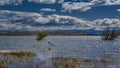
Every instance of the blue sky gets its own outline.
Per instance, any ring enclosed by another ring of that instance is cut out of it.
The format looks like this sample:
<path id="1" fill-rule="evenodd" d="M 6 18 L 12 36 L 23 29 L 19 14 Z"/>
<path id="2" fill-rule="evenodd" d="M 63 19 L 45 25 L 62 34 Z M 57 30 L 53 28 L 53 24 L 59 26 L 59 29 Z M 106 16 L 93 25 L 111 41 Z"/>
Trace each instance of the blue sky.
<path id="1" fill-rule="evenodd" d="M 0 0 L 0 31 L 53 31 L 72 30 L 70 31 L 78 30 L 82 31 L 81 30 L 85 31 L 94 30 L 100 31 L 106 28 L 113 28 L 120 29 L 120 0 Z"/>

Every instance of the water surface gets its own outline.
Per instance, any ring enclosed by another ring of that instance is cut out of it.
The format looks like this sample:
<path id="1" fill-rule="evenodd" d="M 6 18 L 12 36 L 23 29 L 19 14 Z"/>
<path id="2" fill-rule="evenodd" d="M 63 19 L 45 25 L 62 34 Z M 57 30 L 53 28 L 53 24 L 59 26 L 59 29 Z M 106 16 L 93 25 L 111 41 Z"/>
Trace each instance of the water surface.
<path id="1" fill-rule="evenodd" d="M 55 68 L 71 68 L 69 67 L 76 68 L 119 68 L 120 66 L 120 40 L 110 41 L 102 41 L 100 37 L 101 36 L 49 36 L 45 37 L 42 41 L 37 41 L 35 36 L 0 36 L 0 50 L 24 50 L 31 51 L 37 54 L 36 60 L 34 62 L 30 67 L 35 68 Z M 23 67 L 19 67 L 22 68 L 26 68 L 24 62 Z M 70 66 L 70 64 L 73 64 L 73 66 Z M 72 61 L 69 61 L 70 60 Z M 61 64 L 63 65 L 60 65 Z"/>

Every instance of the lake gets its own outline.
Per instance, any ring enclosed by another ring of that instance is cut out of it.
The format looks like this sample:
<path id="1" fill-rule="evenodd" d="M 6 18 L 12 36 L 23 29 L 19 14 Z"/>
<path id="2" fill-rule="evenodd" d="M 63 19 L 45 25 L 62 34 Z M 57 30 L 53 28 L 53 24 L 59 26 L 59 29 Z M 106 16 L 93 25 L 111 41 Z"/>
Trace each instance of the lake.
<path id="1" fill-rule="evenodd" d="M 5 68 L 5 66 L 6 66 L 6 68 L 41 68 L 120 68 L 120 40 L 108 41 L 103 41 L 100 36 L 49 36 L 45 37 L 42 41 L 38 41 L 36 40 L 36 36 L 0 36 L 0 51 L 6 50 L 17 50 L 30 51 L 36 53 L 37 56 L 36 57 L 35 56 L 33 61 L 29 62 L 19 61 L 21 62 L 16 61 L 9 64 L 7 63 L 2 63 L 1 59 L 2 60 L 3 60 L 0 56 L 0 65 L 5 64 L 7 65 L 4 66 L 3 67 Z"/>

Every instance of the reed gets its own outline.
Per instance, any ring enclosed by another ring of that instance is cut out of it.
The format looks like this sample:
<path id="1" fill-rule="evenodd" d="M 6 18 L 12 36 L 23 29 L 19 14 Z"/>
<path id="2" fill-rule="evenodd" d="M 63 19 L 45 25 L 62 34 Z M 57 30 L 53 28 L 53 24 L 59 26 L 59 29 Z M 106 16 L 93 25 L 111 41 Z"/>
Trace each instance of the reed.
<path id="1" fill-rule="evenodd" d="M 119 34 L 117 31 L 118 30 L 112 29 L 114 30 L 108 30 L 110 29 L 103 31 L 101 35 L 102 40 L 116 40 L 114 39 L 118 38 Z"/>
<path id="2" fill-rule="evenodd" d="M 22 63 L 20 62 L 25 62 L 29 64 L 30 63 L 34 61 L 34 57 L 37 55 L 35 53 L 28 51 L 14 50 L 16 51 L 0 51 L 0 68 L 9 68 L 9 66 L 17 62 Z M 21 68 L 21 64 L 16 64 L 13 66 L 18 66 L 16 67 L 14 68 Z"/>

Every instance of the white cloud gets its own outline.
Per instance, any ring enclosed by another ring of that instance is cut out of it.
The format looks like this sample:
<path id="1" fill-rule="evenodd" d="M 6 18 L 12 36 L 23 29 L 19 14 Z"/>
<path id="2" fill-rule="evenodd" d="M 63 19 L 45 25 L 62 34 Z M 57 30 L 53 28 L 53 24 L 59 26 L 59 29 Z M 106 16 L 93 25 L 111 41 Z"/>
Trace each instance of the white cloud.
<path id="1" fill-rule="evenodd" d="M 102 30 L 109 27 L 110 28 L 115 28 L 120 29 L 120 19 L 111 19 L 107 18 L 101 19 L 97 19 L 92 21 L 84 20 L 83 19 L 70 16 L 60 15 L 55 14 L 51 15 L 45 16 L 41 14 L 35 13 L 20 12 L 10 11 L 0 11 L 1 16 L 0 23 L 0 30 L 19 30 L 23 31 L 21 30 L 34 31 L 50 30 L 75 30 L 73 29 L 80 30 L 87 30 L 91 29 L 96 30 Z M 10 16 L 7 15 L 12 15 Z"/>
<path id="2" fill-rule="evenodd" d="M 63 0 L 58 0 L 58 3 L 63 3 L 65 1 Z"/>
<path id="3" fill-rule="evenodd" d="M 113 19 L 105 18 L 103 19 L 98 19 L 93 21 L 95 25 L 95 28 L 93 29 L 98 30 L 103 30 L 105 28 L 113 28 L 120 29 L 120 19 Z"/>
<path id="4" fill-rule="evenodd" d="M 13 5 L 17 5 L 22 4 L 23 0 L 0 0 L 0 5 L 11 5 L 9 4 Z"/>
<path id="5" fill-rule="evenodd" d="M 75 11 L 86 11 L 90 9 L 94 6 L 108 5 L 120 5 L 120 0 L 90 0 L 90 2 L 70 2 L 72 3 L 68 2 L 64 2 L 64 0 L 26 0 L 29 2 L 39 3 L 48 4 L 54 4 L 55 3 L 62 4 L 62 9 L 63 7 L 64 11 L 70 11 L 68 12 Z M 18 5 L 23 4 L 21 3 L 25 0 L 0 0 L 0 4 L 1 6 L 6 5 Z"/>
<path id="6" fill-rule="evenodd" d="M 27 0 L 30 2 L 39 3 L 50 4 L 59 3 L 59 4 L 64 2 L 64 0 Z"/>
<path id="7" fill-rule="evenodd" d="M 66 11 L 70 12 L 75 11 L 86 11 L 90 9 L 95 6 L 101 6 L 114 5 L 120 5 L 120 0 L 92 0 L 89 2 L 64 2 L 62 6 L 63 10 Z"/>
<path id="8" fill-rule="evenodd" d="M 8 5 L 18 5 L 22 4 L 24 0 L 0 0 L 0 4 L 1 6 Z M 29 2 L 39 3 L 48 4 L 61 3 L 65 2 L 63 1 L 65 0 L 26 0 Z"/>
<path id="9" fill-rule="evenodd" d="M 91 1 L 87 3 L 89 3 L 97 5 L 120 5 L 120 0 L 89 0 Z M 29 2 L 42 3 L 48 3 L 52 4 L 56 2 L 61 3 L 65 2 L 63 1 L 65 0 L 28 0 Z M 86 3 L 88 2 L 83 2 Z M 76 1 L 78 0 L 74 0 Z M 78 1 L 78 3 L 79 3 L 79 2 Z"/>
<path id="10" fill-rule="evenodd" d="M 92 0 L 91 3 L 95 3 L 97 5 L 120 5 L 120 0 Z"/>
<path id="11" fill-rule="evenodd" d="M 86 11 L 92 8 L 90 7 L 95 4 L 91 3 L 79 2 L 81 3 L 75 2 L 67 2 L 63 3 L 62 7 L 64 11 L 72 12 L 75 11 Z"/>
<path id="12" fill-rule="evenodd" d="M 52 4 L 56 3 L 56 0 L 27 0 L 30 2 L 41 3 L 48 4 Z"/>
<path id="13" fill-rule="evenodd" d="M 118 12 L 120 12 L 120 9 L 117 9 Z"/>
<path id="14" fill-rule="evenodd" d="M 55 9 L 47 8 L 43 8 L 39 11 L 44 11 L 53 12 L 57 11 Z"/>

